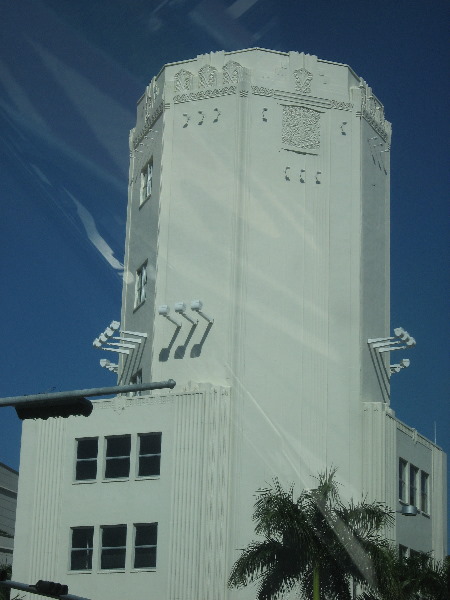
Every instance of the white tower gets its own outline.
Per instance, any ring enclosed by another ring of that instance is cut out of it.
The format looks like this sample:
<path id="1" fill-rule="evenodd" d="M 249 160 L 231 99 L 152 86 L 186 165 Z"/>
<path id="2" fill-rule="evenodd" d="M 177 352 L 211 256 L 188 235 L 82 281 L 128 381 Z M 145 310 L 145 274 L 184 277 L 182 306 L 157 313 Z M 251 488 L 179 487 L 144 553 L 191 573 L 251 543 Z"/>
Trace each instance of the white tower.
<path id="1" fill-rule="evenodd" d="M 381 353 L 367 339 L 389 338 L 389 154 L 391 130 L 382 106 L 365 82 L 347 66 L 299 53 L 253 49 L 228 53 L 220 52 L 165 66 L 151 82 L 138 104 L 136 128 L 130 134 L 130 174 L 124 290 L 119 345 L 109 347 L 119 353 L 118 382 L 177 380 L 174 391 L 100 401 L 92 416 L 36 425 L 27 423 L 23 464 L 31 487 L 40 477 L 33 499 L 51 533 L 48 542 L 53 558 L 20 565 L 17 570 L 44 579 L 68 573 L 74 582 L 74 593 L 110 600 L 133 596 L 162 600 L 253 599 L 254 590 L 227 591 L 226 580 L 239 552 L 254 536 L 251 518 L 255 492 L 277 476 L 285 484 L 313 487 L 315 474 L 335 465 L 344 497 L 377 499 L 398 510 L 397 464 L 400 458 L 409 465 L 408 446 L 419 443 L 417 478 L 429 475 L 428 486 L 442 486 L 426 506 L 436 514 L 420 524 L 419 549 L 434 549 L 438 558 L 443 554 L 443 455 L 438 448 L 397 421 L 389 405 L 389 352 Z M 48 503 L 43 486 L 55 469 L 62 473 L 57 496 Z M 412 544 L 410 530 L 404 524 L 386 534 Z M 19 495 L 19 518 L 34 509 Z M 40 453 L 31 458 L 31 443 L 37 443 Z M 50 439 L 62 450 L 54 456 Z"/>

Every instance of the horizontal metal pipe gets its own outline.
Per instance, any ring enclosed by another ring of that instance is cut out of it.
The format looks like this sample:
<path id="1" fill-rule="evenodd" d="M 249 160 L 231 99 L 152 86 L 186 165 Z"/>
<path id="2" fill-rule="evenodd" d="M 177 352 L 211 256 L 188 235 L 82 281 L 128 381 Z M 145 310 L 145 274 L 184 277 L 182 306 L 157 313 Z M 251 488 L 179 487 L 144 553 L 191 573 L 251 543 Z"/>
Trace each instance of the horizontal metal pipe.
<path id="1" fill-rule="evenodd" d="M 38 405 L 49 400 L 68 400 L 76 398 L 111 395 L 149 390 L 170 388 L 171 389 L 175 388 L 176 382 L 172 379 L 161 382 L 155 382 L 98 388 L 94 388 L 70 391 L 51 393 L 44 393 L 32 395 L 0 398 L 0 406 L 15 406 L 32 402 Z"/>
<path id="2" fill-rule="evenodd" d="M 20 582 L 10 581 L 0 581 L 0 587 L 11 589 L 16 589 L 30 593 L 57 599 L 64 600 L 89 600 L 91 599 L 70 594 L 62 595 L 51 595 L 40 592 L 37 591 L 34 585 L 24 584 Z"/>

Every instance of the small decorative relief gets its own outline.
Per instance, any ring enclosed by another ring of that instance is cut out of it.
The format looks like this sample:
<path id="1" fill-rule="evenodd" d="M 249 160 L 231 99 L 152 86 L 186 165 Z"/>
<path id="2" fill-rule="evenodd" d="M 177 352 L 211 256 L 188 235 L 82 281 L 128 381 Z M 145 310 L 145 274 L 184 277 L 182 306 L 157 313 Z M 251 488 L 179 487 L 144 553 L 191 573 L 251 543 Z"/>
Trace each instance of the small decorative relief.
<path id="1" fill-rule="evenodd" d="M 155 76 L 151 82 L 146 88 L 145 93 L 144 116 L 145 122 L 149 119 L 155 105 L 157 96 L 159 93 L 159 88 L 156 81 Z"/>
<path id="2" fill-rule="evenodd" d="M 236 93 L 236 86 L 231 86 L 218 89 L 211 89 L 203 90 L 196 92 L 192 92 L 188 94 L 183 94 L 174 96 L 174 104 L 200 100 L 204 100 L 217 97 L 234 94 Z"/>
<path id="3" fill-rule="evenodd" d="M 193 83 L 193 74 L 185 69 L 181 69 L 180 71 L 176 73 L 174 78 L 175 86 L 175 91 L 178 92 L 188 91 L 192 89 Z"/>
<path id="4" fill-rule="evenodd" d="M 311 83 L 313 78 L 313 74 L 304 68 L 294 71 L 295 83 L 296 91 L 297 91 L 303 94 L 311 94 Z"/>
<path id="5" fill-rule="evenodd" d="M 311 151 L 318 150 L 320 146 L 320 112 L 308 108 L 296 106 L 283 106 L 282 129 L 282 144 L 293 149 Z"/>
<path id="6" fill-rule="evenodd" d="M 255 95 L 259 95 L 266 96 L 270 97 L 274 95 L 274 90 L 272 89 L 267 88 L 258 86 L 252 86 L 252 93 Z"/>
<path id="7" fill-rule="evenodd" d="M 361 90 L 361 112 L 363 116 L 384 141 L 386 141 L 388 137 L 388 126 L 384 116 L 384 107 L 372 93 L 371 89 L 363 79 L 359 86 Z"/>
<path id="8" fill-rule="evenodd" d="M 224 84 L 236 84 L 242 80 L 243 72 L 243 67 L 238 63 L 234 61 L 229 61 L 223 68 L 223 80 Z"/>
<path id="9" fill-rule="evenodd" d="M 199 70 L 199 84 L 201 88 L 216 87 L 217 85 L 217 69 L 209 65 L 206 65 Z"/>
<path id="10" fill-rule="evenodd" d="M 351 103 L 334 100 L 331 100 L 331 108 L 342 110 L 346 110 L 348 111 L 352 109 L 354 105 Z"/>

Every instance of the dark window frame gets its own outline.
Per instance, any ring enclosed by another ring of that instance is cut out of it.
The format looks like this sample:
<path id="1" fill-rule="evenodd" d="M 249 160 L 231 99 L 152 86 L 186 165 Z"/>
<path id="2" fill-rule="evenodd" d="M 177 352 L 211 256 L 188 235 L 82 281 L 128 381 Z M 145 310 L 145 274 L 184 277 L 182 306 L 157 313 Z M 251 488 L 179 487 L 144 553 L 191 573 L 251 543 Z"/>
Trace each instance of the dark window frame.
<path id="1" fill-rule="evenodd" d="M 93 551 L 94 526 L 80 526 L 78 527 L 72 527 L 71 530 L 70 553 L 70 571 L 92 571 Z M 91 542 L 89 546 L 89 539 L 86 540 L 86 546 L 74 546 L 74 537 L 83 530 L 90 533 L 90 538 Z M 83 568 L 75 568 L 74 566 L 75 558 L 83 553 L 86 553 L 86 566 Z"/>
<path id="2" fill-rule="evenodd" d="M 93 437 L 77 438 L 76 441 L 76 451 L 75 472 L 74 477 L 75 481 L 96 481 L 98 473 L 98 460 L 99 438 L 94 436 Z M 96 440 L 96 452 L 95 456 L 87 457 L 80 457 L 80 453 L 81 447 L 83 442 L 91 442 Z M 95 475 L 91 477 L 82 477 L 81 474 L 82 468 L 95 463 Z"/>
<path id="3" fill-rule="evenodd" d="M 100 570 L 105 571 L 124 571 L 126 568 L 127 542 L 127 524 L 120 524 L 116 525 L 100 525 Z M 121 530 L 124 535 L 124 544 L 104 545 L 104 537 L 107 532 L 114 530 Z M 122 557 L 123 566 L 112 566 L 107 562 L 111 560 L 111 556 L 113 556 L 112 560 L 116 560 L 119 552 Z M 110 552 L 115 551 L 115 556 Z"/>

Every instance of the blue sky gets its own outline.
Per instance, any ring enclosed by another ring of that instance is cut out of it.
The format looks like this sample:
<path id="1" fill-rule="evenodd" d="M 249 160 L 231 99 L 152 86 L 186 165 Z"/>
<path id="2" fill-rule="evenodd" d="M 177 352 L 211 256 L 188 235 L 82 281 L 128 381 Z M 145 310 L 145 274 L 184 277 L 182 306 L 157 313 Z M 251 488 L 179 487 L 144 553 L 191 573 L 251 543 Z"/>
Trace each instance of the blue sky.
<path id="1" fill-rule="evenodd" d="M 398 417 L 428 437 L 450 451 L 448 388 L 448 338 L 447 297 L 449 276 L 447 243 L 449 130 L 445 106 L 449 95 L 448 72 L 449 62 L 448 41 L 449 3 L 437 0 L 429 4 L 402 0 L 357 1 L 235 0 L 92 0 L 83 3 L 70 0 L 2 0 L 0 31 L 0 242 L 2 247 L 0 308 L 3 319 L 2 396 L 115 385 L 114 375 L 99 367 L 99 356 L 91 342 L 111 320 L 120 318 L 121 284 L 127 197 L 128 133 L 134 124 L 136 101 L 164 63 L 189 58 L 205 52 L 258 46 L 283 51 L 302 51 L 330 60 L 348 64 L 367 81 L 384 105 L 386 117 L 393 125 L 391 162 L 391 327 L 402 326 L 416 338 L 417 346 L 409 355 L 411 367 L 392 378 L 392 405 Z M 0 461 L 17 469 L 19 465 L 20 423 L 11 408 L 1 410 Z"/>

